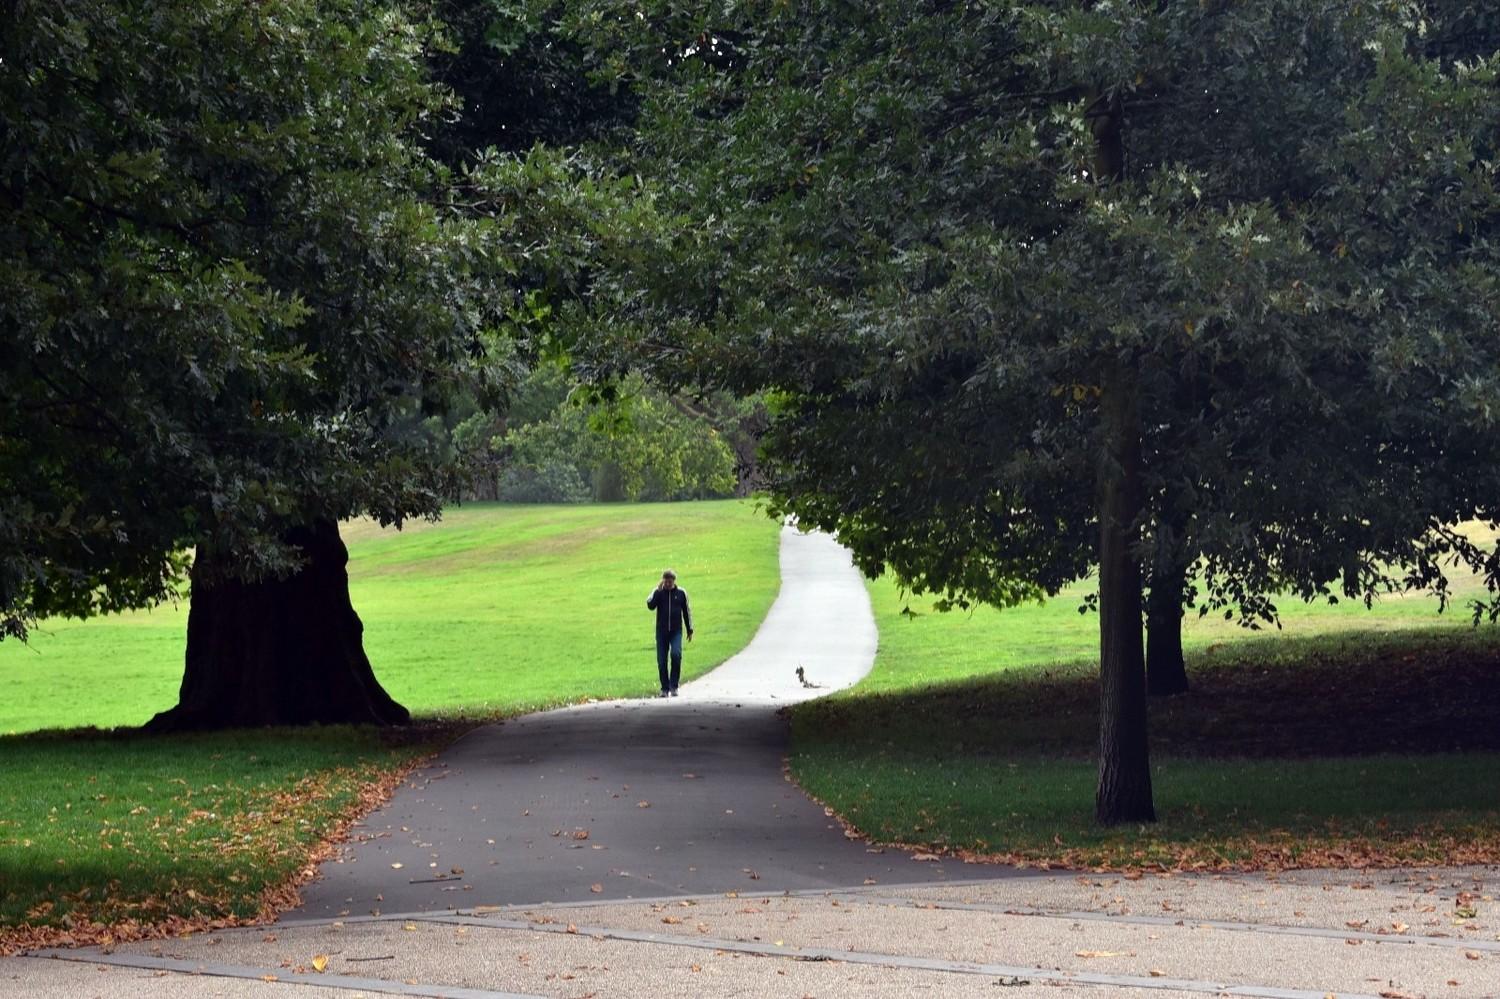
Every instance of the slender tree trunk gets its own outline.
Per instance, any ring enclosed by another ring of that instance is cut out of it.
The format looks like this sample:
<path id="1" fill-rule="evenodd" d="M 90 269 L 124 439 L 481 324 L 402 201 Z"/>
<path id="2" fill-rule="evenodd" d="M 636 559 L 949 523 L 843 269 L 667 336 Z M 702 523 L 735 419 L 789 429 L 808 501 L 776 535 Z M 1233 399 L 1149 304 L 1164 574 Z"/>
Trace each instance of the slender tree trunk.
<path id="1" fill-rule="evenodd" d="M 1118 358 L 1103 380 L 1100 414 L 1106 447 L 1099 474 L 1101 671 L 1100 676 L 1100 762 L 1095 817 L 1102 825 L 1155 821 L 1148 747 L 1145 663 L 1142 629 L 1142 578 L 1133 542 L 1136 526 L 1144 506 L 1139 389 L 1130 361 Z M 1099 92 L 1093 95 L 1086 112 L 1093 138 L 1096 181 L 1103 188 L 1122 179 L 1125 172 L 1122 105 L 1117 92 Z"/>
<path id="2" fill-rule="evenodd" d="M 349 557 L 335 523 L 325 521 L 289 532 L 287 540 L 302 550 L 308 562 L 292 577 L 249 583 L 224 579 L 213 570 L 212 554 L 200 547 L 194 566 L 185 671 L 177 706 L 154 717 L 146 726 L 149 730 L 194 730 L 252 726 L 327 723 L 401 724 L 410 720 L 408 711 L 389 697 L 375 677 L 362 646 L 362 624 L 350 601 L 346 566 Z"/>
<path id="3" fill-rule="evenodd" d="M 1167 696 L 1188 692 L 1189 688 L 1182 646 L 1182 630 L 1183 618 L 1182 595 L 1186 585 L 1186 569 L 1170 556 L 1159 553 L 1152 574 L 1147 610 L 1147 635 L 1146 662 L 1148 695 Z"/>
<path id="4" fill-rule="evenodd" d="M 1142 604 L 1141 572 L 1133 545 L 1134 530 L 1143 505 L 1141 481 L 1142 469 L 1138 402 L 1133 374 L 1122 368 L 1104 385 L 1101 412 L 1108 445 L 1100 473 L 1100 581 L 1099 602 L 1101 633 L 1099 780 L 1096 796 L 1096 820 L 1103 825 L 1155 821 L 1148 747 L 1144 650 L 1141 624 Z"/>

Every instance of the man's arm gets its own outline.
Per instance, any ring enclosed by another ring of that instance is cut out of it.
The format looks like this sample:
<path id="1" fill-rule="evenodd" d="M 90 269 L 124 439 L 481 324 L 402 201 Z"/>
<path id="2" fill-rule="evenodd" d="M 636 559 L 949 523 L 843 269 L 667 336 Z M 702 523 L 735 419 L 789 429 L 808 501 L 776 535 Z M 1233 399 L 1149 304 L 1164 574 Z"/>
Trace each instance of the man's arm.
<path id="1" fill-rule="evenodd" d="M 683 605 L 683 623 L 690 640 L 693 632 L 688 596 L 686 591 L 682 591 Z"/>
<path id="2" fill-rule="evenodd" d="M 659 598 L 662 591 L 659 589 L 655 589 L 650 595 L 646 603 L 647 609 L 653 610 L 656 609 Z"/>

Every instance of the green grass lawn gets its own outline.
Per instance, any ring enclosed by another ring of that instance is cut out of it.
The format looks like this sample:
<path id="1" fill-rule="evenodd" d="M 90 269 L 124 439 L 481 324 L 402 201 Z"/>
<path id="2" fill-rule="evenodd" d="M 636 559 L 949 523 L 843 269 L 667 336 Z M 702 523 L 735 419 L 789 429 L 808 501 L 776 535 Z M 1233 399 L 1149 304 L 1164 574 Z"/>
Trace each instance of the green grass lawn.
<path id="1" fill-rule="evenodd" d="M 243 919 L 256 916 L 340 821 L 353 817 L 396 771 L 435 748 L 448 733 L 422 726 L 393 735 L 368 728 L 338 727 L 159 736 L 127 732 L 46 733 L 0 738 L 4 774 L 0 781 L 0 927 L 22 924 L 68 926 L 83 939 L 95 938 L 97 922 L 127 927 L 167 919 Z"/>
<path id="2" fill-rule="evenodd" d="M 801 785 L 875 839 L 1037 863 L 1206 866 L 1500 858 L 1500 630 L 1487 626 L 1474 631 L 1462 611 L 1439 616 L 1432 600 L 1402 597 L 1365 607 L 1282 605 L 1284 631 L 1254 634 L 1221 619 L 1189 620 L 1184 635 L 1193 694 L 1151 703 L 1157 823 L 1154 827 L 1102 831 L 1091 824 L 1097 732 L 1097 615 L 1079 615 L 1080 588 L 1042 606 L 967 612 L 902 614 L 909 601 L 888 579 L 869 584 L 881 637 L 876 668 L 855 690 L 795 708 L 792 767 Z"/>
<path id="3" fill-rule="evenodd" d="M 416 523 L 399 532 L 364 522 L 346 525 L 352 600 L 365 625 L 366 651 L 386 690 L 415 713 L 504 714 L 586 698 L 644 695 L 656 689 L 653 623 L 644 603 L 664 567 L 673 566 L 692 600 L 696 640 L 686 647 L 685 676 L 697 676 L 748 644 L 779 588 L 778 525 L 745 500 L 696 503 L 562 506 L 468 505 L 448 511 L 439 524 Z M 187 607 L 182 605 L 82 622 L 51 621 L 39 628 L 30 645 L 0 642 L 0 672 L 6 676 L 7 696 L 0 704 L 0 735 L 49 728 L 135 726 L 175 703 L 182 672 Z"/>
<path id="4" fill-rule="evenodd" d="M 0 643 L 7 695 L 0 708 L 0 747 L 0 926 L 86 924 L 252 916 L 371 788 L 461 728 L 431 723 L 396 737 L 355 729 L 271 730 L 188 736 L 146 736 L 135 732 L 35 731 L 137 725 L 174 703 L 182 669 L 187 608 L 167 608 L 86 622 L 46 622 L 29 646 Z M 654 623 L 644 601 L 668 564 L 692 596 L 696 640 L 686 648 L 685 676 L 698 676 L 747 644 L 779 590 L 778 525 L 747 502 L 527 507 L 478 504 L 451 510 L 441 522 L 385 532 L 369 522 L 346 525 L 353 601 L 366 626 L 366 650 L 389 692 L 420 716 L 493 717 L 580 699 L 643 695 L 655 692 Z"/>

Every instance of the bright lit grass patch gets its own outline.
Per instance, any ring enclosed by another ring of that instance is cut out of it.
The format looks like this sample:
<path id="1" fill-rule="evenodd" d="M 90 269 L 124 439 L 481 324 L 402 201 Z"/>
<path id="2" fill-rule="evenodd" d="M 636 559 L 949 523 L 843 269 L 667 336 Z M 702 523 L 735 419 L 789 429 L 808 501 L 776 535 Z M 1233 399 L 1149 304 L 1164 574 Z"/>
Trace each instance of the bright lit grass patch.
<path id="1" fill-rule="evenodd" d="M 401 533 L 364 522 L 346 525 L 353 602 L 366 627 L 366 650 L 386 690 L 416 713 L 506 714 L 593 697 L 643 696 L 656 689 L 653 624 L 644 602 L 665 566 L 675 567 L 692 600 L 697 634 L 685 657 L 685 678 L 699 675 L 747 645 L 779 590 L 778 525 L 747 500 L 667 504 L 552 506 L 469 505 L 453 509 L 437 524 L 414 523 Z M 7 677 L 7 696 L 0 706 L 0 735 L 45 728 L 134 726 L 175 703 L 182 674 L 187 610 L 185 605 L 82 622 L 51 621 L 38 630 L 30 647 L 0 641 L 0 669 Z"/>

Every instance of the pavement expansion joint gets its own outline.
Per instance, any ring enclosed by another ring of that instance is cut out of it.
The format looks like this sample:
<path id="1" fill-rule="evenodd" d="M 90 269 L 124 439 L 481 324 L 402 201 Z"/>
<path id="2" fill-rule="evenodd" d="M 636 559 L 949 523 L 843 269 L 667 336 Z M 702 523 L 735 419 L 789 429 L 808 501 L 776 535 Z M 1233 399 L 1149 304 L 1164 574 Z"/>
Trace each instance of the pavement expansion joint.
<path id="1" fill-rule="evenodd" d="M 829 961 L 909 970 L 951 973 L 1017 980 L 1024 979 L 1052 984 L 1083 984 L 1111 987 L 1193 992 L 1257 999 L 1327 999 L 1327 990 L 1294 989 L 1224 981 L 1128 975 L 975 962 L 819 947 L 779 946 L 703 936 L 691 937 L 647 931 L 614 929 L 609 927 L 507 919 L 483 915 L 427 916 L 426 921 L 430 922 L 569 935 L 592 939 L 680 947 L 802 961 Z M 1340 992 L 1339 999 L 1379 999 L 1371 994 Z"/>
<path id="2" fill-rule="evenodd" d="M 909 908 L 980 912 L 1013 916 L 1165 927 L 1191 926 L 1225 931 L 1333 939 L 1354 939 L 1380 944 L 1441 947 L 1500 954 L 1500 941 L 1487 941 L 1461 937 L 1414 934 L 1379 933 L 1340 928 L 1231 921 L 1190 917 L 1170 917 L 1087 911 L 1053 910 L 1002 904 L 961 902 L 833 892 L 826 897 L 848 904 L 891 906 Z"/>
<path id="3" fill-rule="evenodd" d="M 25 956 L 98 965 L 105 965 L 197 976 L 260 981 L 270 983 L 354 990 L 427 999 L 546 999 L 538 995 L 462 987 L 394 981 L 388 979 L 310 972 L 306 974 L 288 975 L 285 967 L 272 968 L 212 962 L 203 962 L 128 953 L 106 953 L 94 948 L 74 950 L 54 949 L 30 952 Z"/>
<path id="4" fill-rule="evenodd" d="M 506 906 L 477 912 L 384 914 L 377 917 L 296 921 L 297 927 L 310 928 L 321 925 L 407 921 L 562 935 L 580 939 L 710 951 L 803 962 L 835 962 L 894 969 L 989 977 L 999 980 L 1196 993 L 1252 999 L 1326 999 L 1327 991 L 1270 986 L 1244 982 L 1121 974 L 968 961 L 813 946 L 783 946 L 718 937 L 680 935 L 564 922 L 509 918 L 506 914 L 540 906 Z M 287 974 L 287 969 L 199 961 L 89 949 L 32 951 L 28 956 L 177 973 L 360 990 L 366 992 L 436 999 L 537 999 L 527 994 L 333 974 Z M 852 893 L 808 892 L 736 896 L 745 900 L 812 896 L 873 905 L 923 906 L 927 903 Z M 998 907 L 949 904 L 935 907 L 1016 914 Z M 1341 991 L 1339 999 L 1379 999 L 1373 995 Z M 1046 913 L 1073 918 L 1078 914 Z M 722 893 L 705 898 L 724 898 Z"/>

